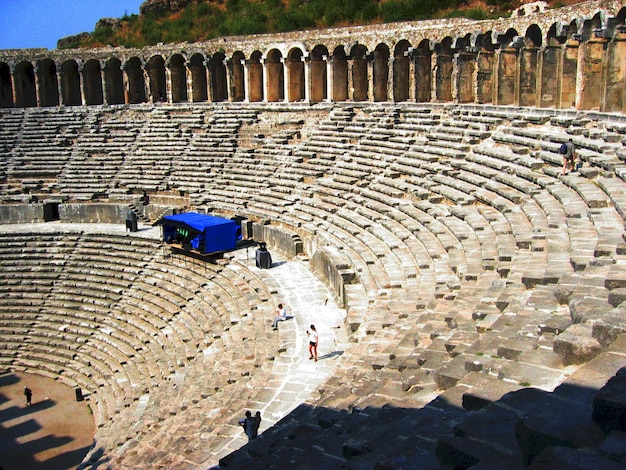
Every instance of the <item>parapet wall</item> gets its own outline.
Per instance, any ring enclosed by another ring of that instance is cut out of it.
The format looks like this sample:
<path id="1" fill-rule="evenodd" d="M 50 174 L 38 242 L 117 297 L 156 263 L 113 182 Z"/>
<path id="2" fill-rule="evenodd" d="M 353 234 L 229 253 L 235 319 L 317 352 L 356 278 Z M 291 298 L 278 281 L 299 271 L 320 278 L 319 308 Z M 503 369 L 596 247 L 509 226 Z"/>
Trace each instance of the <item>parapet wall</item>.
<path id="1" fill-rule="evenodd" d="M 555 10 L 528 9 L 523 15 L 484 21 L 454 19 L 326 29 L 276 34 L 220 38 L 205 42 L 159 45 L 141 49 L 111 48 L 49 51 L 44 49 L 10 50 L 0 51 L 0 107 L 118 104 L 150 102 L 283 102 L 400 101 L 510 104 L 554 108 L 594 109 L 610 112 L 624 112 L 625 43 L 626 35 L 624 0 L 587 2 Z"/>

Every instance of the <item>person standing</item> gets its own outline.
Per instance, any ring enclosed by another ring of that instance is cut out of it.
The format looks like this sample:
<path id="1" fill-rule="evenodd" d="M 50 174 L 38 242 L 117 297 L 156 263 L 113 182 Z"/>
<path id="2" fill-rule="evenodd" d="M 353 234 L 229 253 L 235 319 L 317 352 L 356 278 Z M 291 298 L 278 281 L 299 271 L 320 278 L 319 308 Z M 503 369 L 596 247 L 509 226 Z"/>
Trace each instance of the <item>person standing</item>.
<path id="1" fill-rule="evenodd" d="M 254 422 L 253 426 L 252 439 L 256 438 L 258 435 L 258 431 L 262 420 L 260 411 L 257 411 L 254 417 L 253 418 Z"/>
<path id="2" fill-rule="evenodd" d="M 319 338 L 319 336 L 314 325 L 312 323 L 309 328 L 311 329 L 306 331 L 309 341 L 309 347 L 308 347 L 310 358 L 317 362 L 317 349 Z"/>
<path id="3" fill-rule="evenodd" d="M 27 406 L 31 406 L 32 404 L 32 391 L 29 387 L 25 386 L 24 389 L 24 393 L 26 400 L 26 404 Z"/>
<path id="4" fill-rule="evenodd" d="M 259 411 L 257 411 L 255 416 L 253 417 L 251 412 L 248 409 L 245 414 L 245 418 L 239 421 L 239 423 L 244 429 L 244 431 L 248 437 L 248 441 L 250 441 L 257 437 L 260 424 L 261 420 L 261 415 Z"/>

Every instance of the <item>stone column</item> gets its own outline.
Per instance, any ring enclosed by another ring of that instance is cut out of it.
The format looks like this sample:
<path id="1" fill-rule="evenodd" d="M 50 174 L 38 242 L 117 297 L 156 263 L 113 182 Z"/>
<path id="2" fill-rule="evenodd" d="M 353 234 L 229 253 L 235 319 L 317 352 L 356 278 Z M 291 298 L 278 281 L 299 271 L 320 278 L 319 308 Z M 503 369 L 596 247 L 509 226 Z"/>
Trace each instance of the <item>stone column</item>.
<path id="1" fill-rule="evenodd" d="M 210 68 L 205 60 L 203 63 L 206 75 L 207 87 L 207 101 L 209 102 L 213 102 L 213 79 L 212 81 L 213 74 L 213 70 Z"/>
<path id="2" fill-rule="evenodd" d="M 187 101 L 189 102 L 193 102 L 194 100 L 193 89 L 193 74 L 192 70 L 189 65 L 189 61 L 185 63 L 186 73 L 186 79 L 187 97 Z"/>
<path id="3" fill-rule="evenodd" d="M 283 102 L 289 102 L 289 83 L 290 79 L 289 72 L 290 67 L 288 61 L 285 57 L 281 57 L 280 62 L 283 68 Z"/>
<path id="4" fill-rule="evenodd" d="M 102 90 L 102 96 L 103 104 L 107 105 L 108 104 L 108 99 L 107 86 L 108 84 L 106 76 L 106 62 L 102 61 L 99 61 L 100 65 L 101 82 Z"/>
<path id="5" fill-rule="evenodd" d="M 405 53 L 409 59 L 408 68 L 408 101 L 415 102 L 416 98 L 416 79 L 415 75 L 416 71 L 414 56 L 414 50 L 411 46 Z"/>
<path id="6" fill-rule="evenodd" d="M 451 92 L 452 102 L 458 104 L 460 101 L 459 97 L 460 97 L 459 83 L 460 75 L 460 62 L 459 58 L 460 54 L 457 50 L 457 52 L 452 52 L 452 61 L 451 84 Z"/>
<path id="7" fill-rule="evenodd" d="M 40 95 L 41 97 L 38 69 L 39 68 L 37 64 L 36 63 L 33 67 L 33 71 L 35 82 L 36 107 L 41 107 L 41 100 Z"/>
<path id="8" fill-rule="evenodd" d="M 520 106 L 521 98 L 520 100 L 521 94 L 521 67 L 523 51 L 525 50 L 521 47 L 515 50 L 516 54 L 515 74 L 514 83 L 514 106 Z"/>
<path id="9" fill-rule="evenodd" d="M 232 103 L 233 99 L 232 80 L 232 68 L 228 66 L 231 63 L 232 59 L 227 59 L 225 58 L 222 62 L 226 70 L 226 79 L 227 97 L 227 101 Z"/>
<path id="10" fill-rule="evenodd" d="M 154 98 L 152 95 L 152 90 L 150 84 L 150 75 L 146 67 L 146 65 L 142 60 L 141 65 L 141 71 L 143 78 L 143 89 L 145 102 L 149 103 L 152 102 L 154 103 Z"/>
<path id="11" fill-rule="evenodd" d="M 431 93 L 430 102 L 435 104 L 438 100 L 437 91 L 437 79 L 438 59 L 438 55 L 435 50 L 435 53 L 431 53 L 430 57 L 431 59 Z"/>
<path id="12" fill-rule="evenodd" d="M 393 86 L 394 82 L 394 64 L 395 58 L 393 54 L 388 57 L 387 66 L 387 81 L 385 102 L 395 101 L 394 94 Z"/>
<path id="13" fill-rule="evenodd" d="M 250 102 L 249 98 L 250 96 L 249 83 L 249 79 L 248 72 L 249 74 L 248 65 L 248 61 L 244 59 L 241 60 L 241 65 L 243 66 L 244 86 L 244 103 L 248 103 Z"/>
<path id="14" fill-rule="evenodd" d="M 334 59 L 328 56 L 322 56 L 322 58 L 326 64 L 326 74 L 327 78 L 326 82 L 327 90 L 325 102 L 332 102 L 334 98 L 333 94 L 334 88 L 334 76 L 332 64 Z"/>
<path id="15" fill-rule="evenodd" d="M 82 105 L 87 105 L 87 98 L 85 92 L 85 88 L 86 84 L 85 79 L 85 73 L 84 69 L 85 65 L 84 61 L 81 60 L 77 60 L 78 70 L 80 83 L 79 84 L 79 89 L 81 100 Z"/>
<path id="16" fill-rule="evenodd" d="M 124 95 L 124 102 L 125 104 L 129 104 L 130 93 L 129 86 L 128 74 L 126 72 L 126 62 L 121 62 L 120 67 L 120 69 L 122 73 L 123 89 Z"/>
<path id="17" fill-rule="evenodd" d="M 7 65 L 9 66 L 9 71 L 11 83 L 12 105 L 13 108 L 16 104 L 17 96 L 16 86 L 16 82 L 14 74 L 15 72 L 15 64 L 13 61 L 9 61 Z"/>
<path id="18" fill-rule="evenodd" d="M 62 76 L 64 73 L 61 68 L 57 66 L 55 61 L 56 76 L 57 80 L 57 90 L 58 102 L 60 106 L 64 106 L 62 88 Z M 81 95 L 81 101 L 84 105 L 84 99 L 82 91 L 82 88 L 79 84 Z M 79 75 L 82 79 L 82 74 L 79 68 Z"/>
<path id="19" fill-rule="evenodd" d="M 166 94 L 164 98 L 165 98 L 166 102 L 171 103 L 173 102 L 173 94 L 171 78 L 171 69 L 169 65 L 165 65 L 165 72 L 166 84 L 165 82 L 166 88 Z"/>
<path id="20" fill-rule="evenodd" d="M 63 84 L 62 84 L 65 73 L 61 70 L 57 69 L 56 73 L 57 79 L 57 92 L 59 100 L 59 104 L 60 106 L 64 106 L 66 105 L 63 93 Z M 82 77 L 82 75 L 79 70 L 79 75 L 80 73 Z M 84 102 L 81 103 L 84 104 Z"/>
<path id="21" fill-rule="evenodd" d="M 267 60 L 266 56 L 260 59 L 262 66 L 263 88 L 263 98 L 262 102 L 267 103 L 268 101 L 269 86 L 268 83 Z"/>
<path id="22" fill-rule="evenodd" d="M 310 78 L 310 59 L 308 54 L 301 56 L 301 60 L 304 64 L 304 79 L 305 83 L 304 90 L 304 96 L 303 98 L 305 103 L 310 103 L 310 85 L 311 87 Z"/>
<path id="23" fill-rule="evenodd" d="M 347 82 L 348 92 L 347 101 L 354 101 L 354 88 L 352 71 L 353 67 L 353 59 L 347 59 L 349 58 L 346 59 L 347 65 L 347 78 L 348 84 Z"/>
<path id="24" fill-rule="evenodd" d="M 374 72 L 373 74 L 374 62 L 374 56 L 372 51 L 368 51 L 366 55 L 367 73 L 367 97 L 366 101 L 373 102 L 374 90 L 373 78 Z"/>

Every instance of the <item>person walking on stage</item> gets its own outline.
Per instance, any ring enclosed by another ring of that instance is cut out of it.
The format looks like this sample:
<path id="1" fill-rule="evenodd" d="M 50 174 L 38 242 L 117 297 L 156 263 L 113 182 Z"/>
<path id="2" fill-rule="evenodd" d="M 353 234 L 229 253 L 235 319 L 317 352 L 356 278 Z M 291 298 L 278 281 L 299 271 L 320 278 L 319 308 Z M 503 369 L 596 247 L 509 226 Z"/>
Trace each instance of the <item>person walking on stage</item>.
<path id="1" fill-rule="evenodd" d="M 31 406 L 32 404 L 32 391 L 29 387 L 25 386 L 24 389 L 24 393 L 26 400 L 26 404 L 27 406 Z"/>
<path id="2" fill-rule="evenodd" d="M 309 339 L 309 347 L 308 347 L 310 358 L 317 362 L 317 348 L 319 336 L 314 325 L 312 323 L 309 328 L 311 329 L 306 331 Z"/>

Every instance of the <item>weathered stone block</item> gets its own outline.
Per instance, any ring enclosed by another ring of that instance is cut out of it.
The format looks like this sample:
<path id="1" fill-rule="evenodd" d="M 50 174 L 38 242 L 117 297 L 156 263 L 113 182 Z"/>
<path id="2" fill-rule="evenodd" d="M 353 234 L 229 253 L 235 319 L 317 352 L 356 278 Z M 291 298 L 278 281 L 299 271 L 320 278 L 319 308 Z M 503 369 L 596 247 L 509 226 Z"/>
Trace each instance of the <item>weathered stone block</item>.
<path id="1" fill-rule="evenodd" d="M 604 299 L 595 297 L 584 297 L 584 298 L 571 301 L 569 305 L 571 315 L 573 323 L 584 323 L 590 320 L 595 320 L 600 318 L 612 309 L 611 305 L 607 303 Z"/>
<path id="2" fill-rule="evenodd" d="M 590 325 L 573 325 L 555 339 L 553 345 L 553 349 L 562 359 L 564 365 L 577 364 L 583 363 L 590 360 L 596 356 L 601 352 L 601 346 L 599 342 L 591 336 L 592 329 Z"/>
<path id="3" fill-rule="evenodd" d="M 626 320 L 624 308 L 617 308 L 612 310 L 600 319 L 593 323 L 592 332 L 593 337 L 604 347 L 606 347 L 613 343 L 618 337 L 626 332 Z"/>
<path id="4" fill-rule="evenodd" d="M 626 273 L 621 265 L 613 265 L 607 275 L 605 281 L 605 287 L 610 290 L 621 288 L 626 288 Z"/>
<path id="5" fill-rule="evenodd" d="M 609 302 L 612 306 L 616 307 L 626 301 L 626 287 L 617 287 L 619 288 L 614 288 L 609 292 L 608 299 Z"/>

